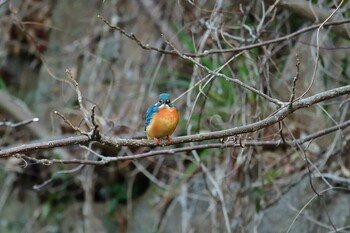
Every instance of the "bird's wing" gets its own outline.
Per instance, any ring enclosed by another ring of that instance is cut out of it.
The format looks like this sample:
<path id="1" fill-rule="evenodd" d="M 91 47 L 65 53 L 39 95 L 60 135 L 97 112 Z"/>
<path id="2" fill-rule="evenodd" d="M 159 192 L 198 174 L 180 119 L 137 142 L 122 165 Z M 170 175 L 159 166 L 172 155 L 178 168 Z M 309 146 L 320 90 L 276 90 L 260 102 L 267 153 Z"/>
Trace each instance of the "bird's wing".
<path id="1" fill-rule="evenodd" d="M 146 114 L 145 129 L 145 131 L 147 127 L 150 123 L 155 112 L 158 112 L 158 106 L 159 108 L 160 104 L 154 104 L 156 105 L 152 105 L 147 109 Z"/>

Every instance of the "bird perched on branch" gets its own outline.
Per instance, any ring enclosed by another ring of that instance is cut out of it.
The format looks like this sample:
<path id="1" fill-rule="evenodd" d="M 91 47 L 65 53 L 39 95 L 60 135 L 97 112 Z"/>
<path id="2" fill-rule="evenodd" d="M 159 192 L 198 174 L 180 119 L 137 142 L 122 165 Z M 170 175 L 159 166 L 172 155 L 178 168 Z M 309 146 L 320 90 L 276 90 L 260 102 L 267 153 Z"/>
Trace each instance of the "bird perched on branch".
<path id="1" fill-rule="evenodd" d="M 174 104 L 171 103 L 170 99 L 170 95 L 166 93 L 159 94 L 159 100 L 157 104 L 152 105 L 147 109 L 146 114 L 145 130 L 147 134 L 147 139 L 154 139 L 158 145 L 159 143 L 159 139 L 166 136 L 169 144 L 171 143 L 170 135 L 173 133 L 177 126 L 179 119 L 179 114 Z"/>

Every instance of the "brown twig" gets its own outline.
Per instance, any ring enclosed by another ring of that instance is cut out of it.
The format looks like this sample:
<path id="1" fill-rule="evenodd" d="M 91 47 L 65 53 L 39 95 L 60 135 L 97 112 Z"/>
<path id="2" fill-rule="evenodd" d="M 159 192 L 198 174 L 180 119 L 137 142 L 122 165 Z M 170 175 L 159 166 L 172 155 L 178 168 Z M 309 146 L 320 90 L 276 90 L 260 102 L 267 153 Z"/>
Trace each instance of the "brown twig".
<path id="1" fill-rule="evenodd" d="M 292 105 L 295 98 L 295 91 L 296 83 L 299 78 L 300 68 L 300 61 L 297 55 L 296 56 L 296 73 L 293 79 L 292 86 L 291 95 L 289 101 L 290 106 Z"/>
<path id="2" fill-rule="evenodd" d="M 286 141 L 283 135 L 283 126 L 282 125 L 283 121 L 281 121 L 278 123 L 279 127 L 278 133 L 280 134 L 281 139 L 284 144 L 286 144 Z"/>
<path id="3" fill-rule="evenodd" d="M 84 131 L 78 127 L 74 126 L 69 120 L 60 113 L 58 111 L 54 111 L 55 114 L 57 115 L 67 124 L 75 131 L 80 133 L 80 134 L 88 136 L 88 133 Z"/>
<path id="4" fill-rule="evenodd" d="M 78 83 L 74 78 L 69 69 L 66 69 L 65 73 L 68 77 L 70 81 L 74 84 L 76 94 L 77 94 L 79 106 L 80 107 L 80 111 L 82 112 L 85 123 L 87 124 L 91 131 L 94 127 L 93 125 L 90 121 L 89 112 L 85 107 L 83 103 L 83 98 L 81 92 L 79 88 L 79 84 Z"/>
<path id="5" fill-rule="evenodd" d="M 194 58 L 195 57 L 204 57 L 213 54 L 235 53 L 259 47 L 265 46 L 271 44 L 278 43 L 284 41 L 289 40 L 306 32 L 317 29 L 322 25 L 324 27 L 336 25 L 346 24 L 350 22 L 350 18 L 345 20 L 335 21 L 334 22 L 324 23 L 313 25 L 299 30 L 293 33 L 274 39 L 258 43 L 240 47 L 236 48 L 226 49 L 218 49 L 208 50 L 202 53 L 197 54 L 191 53 L 180 53 L 186 56 Z M 166 50 L 162 49 L 142 43 L 134 34 L 129 34 L 123 29 L 118 26 L 113 25 L 102 16 L 98 15 L 97 17 L 103 21 L 106 25 L 112 29 L 117 30 L 130 39 L 134 41 L 143 49 L 156 51 L 164 54 L 175 55 L 179 55 L 179 53 L 174 50 Z"/>
<path id="6" fill-rule="evenodd" d="M 150 46 L 149 44 L 145 44 L 140 41 L 133 33 L 128 33 L 123 29 L 118 26 L 114 25 L 113 25 L 102 16 L 100 15 L 96 16 L 103 21 L 106 25 L 112 29 L 119 31 L 121 33 L 131 40 L 136 42 L 142 49 L 148 50 L 152 50 L 163 53 L 168 54 L 172 54 L 173 52 L 166 50 L 160 49 L 156 47 Z"/>
<path id="7" fill-rule="evenodd" d="M 96 105 L 94 105 L 91 110 L 91 120 L 93 127 L 94 125 L 92 132 L 91 139 L 97 141 L 99 141 L 101 137 L 101 135 L 99 129 L 99 125 L 96 123 L 95 118 L 95 113 Z"/>

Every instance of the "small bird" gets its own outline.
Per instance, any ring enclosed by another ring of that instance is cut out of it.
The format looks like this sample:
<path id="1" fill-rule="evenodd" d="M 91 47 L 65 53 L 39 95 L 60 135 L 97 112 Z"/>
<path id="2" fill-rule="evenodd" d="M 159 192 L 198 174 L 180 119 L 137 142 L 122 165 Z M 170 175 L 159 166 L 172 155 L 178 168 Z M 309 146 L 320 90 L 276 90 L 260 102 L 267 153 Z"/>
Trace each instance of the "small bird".
<path id="1" fill-rule="evenodd" d="M 174 104 L 171 103 L 170 99 L 170 95 L 166 93 L 159 94 L 159 100 L 157 104 L 152 105 L 147 109 L 146 114 L 145 130 L 147 134 L 147 139 L 154 139 L 158 145 L 159 143 L 159 139 L 166 136 L 169 144 L 171 144 L 170 136 L 176 128 L 179 120 L 179 114 Z"/>

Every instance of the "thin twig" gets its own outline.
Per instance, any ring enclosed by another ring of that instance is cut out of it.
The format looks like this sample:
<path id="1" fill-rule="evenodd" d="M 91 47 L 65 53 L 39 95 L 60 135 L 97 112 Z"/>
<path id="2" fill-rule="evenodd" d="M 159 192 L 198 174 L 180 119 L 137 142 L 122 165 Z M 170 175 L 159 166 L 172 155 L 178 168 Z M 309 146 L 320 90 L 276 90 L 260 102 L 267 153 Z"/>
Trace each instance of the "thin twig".
<path id="1" fill-rule="evenodd" d="M 25 120 L 15 123 L 14 123 L 10 121 L 1 121 L 0 123 L 0 127 L 2 126 L 6 126 L 11 128 L 15 128 L 27 125 L 34 122 L 38 122 L 39 120 L 39 118 L 34 118 Z"/>
<path id="2" fill-rule="evenodd" d="M 99 141 L 101 137 L 101 135 L 99 129 L 99 125 L 96 123 L 95 118 L 95 113 L 96 105 L 94 105 L 91 110 L 91 120 L 93 127 L 91 138 L 92 140 Z"/>
<path id="3" fill-rule="evenodd" d="M 300 61 L 297 55 L 296 56 L 296 73 L 293 79 L 292 86 L 291 94 L 290 99 L 289 101 L 290 105 L 291 106 L 295 98 L 295 91 L 296 83 L 299 78 L 300 68 Z"/>
<path id="4" fill-rule="evenodd" d="M 316 60 L 312 75 L 310 84 L 309 85 L 302 95 L 299 97 L 298 97 L 299 99 L 304 97 L 309 91 L 313 85 L 315 79 L 318 66 L 318 63 L 320 55 L 320 41 L 319 37 L 321 28 L 323 28 L 326 24 L 326 22 L 330 20 L 330 19 L 340 8 L 344 1 L 345 0 L 342 0 L 333 12 L 321 23 L 317 29 L 316 36 Z"/>
<path id="5" fill-rule="evenodd" d="M 80 128 L 75 126 L 65 117 L 60 113 L 57 111 L 55 111 L 53 112 L 57 115 L 67 124 L 75 131 L 80 133 L 80 134 L 88 136 L 88 133 L 84 131 Z"/>
<path id="6" fill-rule="evenodd" d="M 216 54 L 233 53 L 251 49 L 264 46 L 271 44 L 278 43 L 287 40 L 289 40 L 304 33 L 318 28 L 322 25 L 324 27 L 334 25 L 339 25 L 349 23 L 350 19 L 345 19 L 347 20 L 343 20 L 325 23 L 313 25 L 299 30 L 295 32 L 276 39 L 274 39 L 258 43 L 245 46 L 228 49 L 222 49 L 216 50 L 216 49 L 204 51 L 205 52 L 197 54 L 189 53 L 180 53 L 186 56 L 194 58 L 195 57 L 204 57 L 212 54 Z M 173 55 L 178 55 L 177 51 L 171 50 L 166 50 L 162 49 L 142 43 L 134 34 L 129 34 L 123 29 L 118 26 L 112 24 L 100 15 L 96 16 L 100 19 L 108 26 L 112 29 L 117 30 L 130 39 L 134 41 L 143 49 L 156 51 L 164 54 Z"/>
<path id="7" fill-rule="evenodd" d="M 33 187 L 34 190 L 40 190 L 45 186 L 49 184 L 62 174 L 69 174 L 74 173 L 80 170 L 85 165 L 80 165 L 72 169 L 67 170 L 57 171 L 47 180 L 40 184 L 35 184 Z"/>
<path id="8" fill-rule="evenodd" d="M 79 86 L 78 82 L 74 79 L 72 74 L 71 73 L 69 69 L 66 69 L 66 74 L 69 78 L 70 81 L 73 82 L 75 89 L 76 94 L 77 94 L 79 106 L 80 106 L 80 111 L 82 112 L 84 120 L 87 125 L 90 129 L 91 131 L 94 127 L 93 125 L 90 121 L 89 114 L 89 112 L 85 107 L 83 103 L 83 98 L 81 92 L 79 88 Z"/>
<path id="9" fill-rule="evenodd" d="M 283 122 L 284 121 L 280 121 L 279 123 L 278 121 L 279 129 L 278 133 L 279 133 L 283 143 L 286 144 L 286 141 L 283 134 L 283 124 L 282 126 Z"/>
<path id="10" fill-rule="evenodd" d="M 314 195 L 299 211 L 298 213 L 293 220 L 288 229 L 286 232 L 287 233 L 289 233 L 291 230 L 293 226 L 297 219 L 306 208 L 314 199 L 318 197 L 318 195 Z M 341 190 L 349 192 L 350 190 L 348 188 L 340 187 L 332 187 L 323 190 L 319 192 L 319 195 L 323 195 L 323 193 L 333 190 Z"/>

